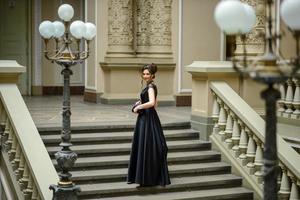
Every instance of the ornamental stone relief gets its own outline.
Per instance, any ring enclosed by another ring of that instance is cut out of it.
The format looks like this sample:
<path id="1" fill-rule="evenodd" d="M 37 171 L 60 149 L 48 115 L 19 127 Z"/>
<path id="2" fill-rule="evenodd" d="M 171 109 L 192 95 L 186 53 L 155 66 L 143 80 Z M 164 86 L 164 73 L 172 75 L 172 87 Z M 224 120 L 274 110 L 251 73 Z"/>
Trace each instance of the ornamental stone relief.
<path id="1" fill-rule="evenodd" d="M 167 47 L 167 49 L 171 49 L 171 8 L 172 0 L 109 0 L 108 7 L 108 22 L 109 26 L 108 35 L 108 42 L 109 46 L 130 46 L 133 50 L 135 42 L 137 47 L 136 51 L 138 51 L 140 45 L 142 47 L 148 47 L 145 49 L 150 49 L 153 47 Z"/>
<path id="2" fill-rule="evenodd" d="M 253 55 L 262 54 L 264 51 L 264 47 L 265 41 L 264 43 L 265 23 L 265 8 L 264 1 L 262 0 L 241 0 L 241 1 L 246 3 L 251 6 L 253 6 L 256 12 L 256 23 L 253 29 L 250 33 L 246 35 L 246 41 L 245 41 L 247 53 Z M 238 36 L 236 39 L 236 48 L 235 55 L 238 56 L 242 54 L 243 52 L 243 45 L 241 40 Z"/>
<path id="3" fill-rule="evenodd" d="M 171 46 L 171 6 L 172 0 L 138 0 L 138 31 L 137 35 L 138 39 L 137 46 Z"/>
<path id="4" fill-rule="evenodd" d="M 133 39 L 132 28 L 132 0 L 109 0 L 108 3 L 108 44 L 110 45 L 127 46 L 131 46 L 132 44 Z"/>

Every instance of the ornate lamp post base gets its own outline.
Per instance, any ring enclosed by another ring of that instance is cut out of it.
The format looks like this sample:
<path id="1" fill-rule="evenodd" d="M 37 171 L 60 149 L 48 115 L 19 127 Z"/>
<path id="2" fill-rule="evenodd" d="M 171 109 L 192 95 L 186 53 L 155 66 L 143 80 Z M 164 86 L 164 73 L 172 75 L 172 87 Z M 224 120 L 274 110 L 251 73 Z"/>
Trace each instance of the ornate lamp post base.
<path id="1" fill-rule="evenodd" d="M 53 190 L 53 199 L 51 200 L 76 200 L 79 198 L 77 197 L 78 193 L 82 190 L 77 186 L 75 185 L 71 182 L 69 182 L 69 184 L 64 185 L 64 182 L 59 182 L 58 185 L 52 185 L 48 188 L 51 190 Z"/>

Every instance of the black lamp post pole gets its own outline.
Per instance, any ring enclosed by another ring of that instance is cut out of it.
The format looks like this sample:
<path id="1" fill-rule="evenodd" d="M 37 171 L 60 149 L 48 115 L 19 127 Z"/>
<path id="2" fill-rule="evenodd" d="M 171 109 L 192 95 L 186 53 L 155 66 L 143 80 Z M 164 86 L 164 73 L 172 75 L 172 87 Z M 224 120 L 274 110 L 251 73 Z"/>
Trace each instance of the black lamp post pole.
<path id="1" fill-rule="evenodd" d="M 276 103 L 280 96 L 280 92 L 273 88 L 273 84 L 269 84 L 267 89 L 261 92 L 261 98 L 265 99 L 266 121 L 265 137 L 264 160 L 264 200 L 277 200 L 278 186 L 277 188 L 278 166 L 277 151 L 276 128 L 277 124 L 276 109 Z"/>
<path id="2" fill-rule="evenodd" d="M 72 71 L 70 69 L 70 65 L 67 63 L 60 63 L 64 68 L 61 73 L 62 73 L 64 77 L 63 96 L 62 126 L 61 137 L 62 142 L 58 145 L 63 148 L 58 152 L 55 155 L 58 165 L 61 171 L 59 174 L 60 182 L 59 180 L 58 185 L 51 185 L 50 188 L 53 192 L 53 200 L 78 200 L 77 194 L 81 191 L 79 187 L 73 184 L 71 180 L 71 173 L 69 173 L 70 168 L 74 167 L 74 164 L 77 159 L 77 154 L 70 149 L 70 146 L 72 146 L 71 139 L 71 132 L 70 125 L 71 123 L 70 118 L 71 114 L 70 107 L 70 75 L 72 75 Z"/>

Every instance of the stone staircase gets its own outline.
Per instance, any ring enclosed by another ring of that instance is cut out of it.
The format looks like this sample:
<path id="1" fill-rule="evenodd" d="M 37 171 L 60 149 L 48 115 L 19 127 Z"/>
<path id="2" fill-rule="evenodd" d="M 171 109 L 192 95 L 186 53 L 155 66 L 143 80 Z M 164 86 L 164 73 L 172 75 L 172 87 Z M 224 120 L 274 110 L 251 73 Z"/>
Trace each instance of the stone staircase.
<path id="1" fill-rule="evenodd" d="M 78 155 L 78 159 L 72 171 L 74 182 L 81 187 L 80 199 L 102 199 L 107 200 L 111 199 L 118 200 L 152 200 L 159 199 L 168 200 L 183 199 L 187 200 L 202 199 L 208 200 L 219 199 L 240 199 L 247 200 L 253 199 L 253 195 L 252 191 L 242 187 L 242 178 L 232 174 L 230 165 L 221 161 L 220 153 L 211 150 L 211 143 L 206 141 L 199 141 L 199 133 L 191 129 L 188 123 L 163 125 L 165 137 L 166 137 L 169 150 L 168 157 L 169 170 L 172 184 L 165 187 L 158 186 L 154 187 L 139 188 L 134 184 L 126 184 L 127 167 L 129 158 L 133 128 L 126 126 L 122 127 L 112 126 L 91 130 L 87 128 L 72 131 L 72 142 L 74 146 L 72 148 Z M 59 149 L 58 145 L 60 140 L 59 131 L 45 129 L 39 131 L 55 166 L 57 166 L 54 155 Z"/>

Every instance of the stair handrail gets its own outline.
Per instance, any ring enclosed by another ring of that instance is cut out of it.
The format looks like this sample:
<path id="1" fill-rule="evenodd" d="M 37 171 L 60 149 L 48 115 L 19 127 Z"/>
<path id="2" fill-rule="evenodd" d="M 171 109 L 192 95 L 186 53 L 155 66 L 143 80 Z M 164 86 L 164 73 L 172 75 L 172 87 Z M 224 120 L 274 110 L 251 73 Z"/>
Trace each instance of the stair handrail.
<path id="1" fill-rule="evenodd" d="M 213 104 L 212 116 L 214 123 L 213 133 L 210 137 L 213 142 L 224 151 L 228 159 L 233 162 L 237 169 L 245 178 L 257 195 L 262 199 L 263 181 L 262 174 L 263 156 L 262 158 L 265 138 L 265 122 L 226 82 L 220 81 L 212 81 L 210 84 L 210 88 L 214 99 Z M 300 157 L 294 149 L 288 145 L 280 135 L 277 135 L 278 157 L 281 170 L 279 174 L 278 181 L 280 188 L 278 192 L 283 199 L 299 199 L 300 171 Z"/>
<path id="2" fill-rule="evenodd" d="M 52 199 L 52 193 L 49 189 L 50 184 L 54 184 L 58 182 L 58 176 L 43 142 L 35 125 L 22 97 L 16 84 L 0 84 L 0 123 L 3 131 L 1 133 L 1 141 L 2 149 L 1 151 L 3 159 L 8 168 L 9 173 L 18 199 L 39 199 L 48 200 Z"/>

